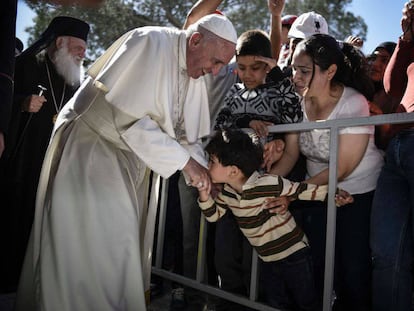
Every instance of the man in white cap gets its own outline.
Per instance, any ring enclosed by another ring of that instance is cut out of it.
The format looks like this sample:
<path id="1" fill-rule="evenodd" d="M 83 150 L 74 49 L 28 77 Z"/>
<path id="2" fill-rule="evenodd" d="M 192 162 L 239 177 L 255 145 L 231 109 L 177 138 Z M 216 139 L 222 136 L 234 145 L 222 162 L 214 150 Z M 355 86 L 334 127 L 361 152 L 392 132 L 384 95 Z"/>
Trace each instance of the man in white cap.
<path id="1" fill-rule="evenodd" d="M 194 186 L 211 183 L 199 139 L 210 132 L 207 92 L 202 76 L 209 73 L 216 74 L 234 55 L 237 34 L 230 21 L 223 16 L 212 14 L 203 18 L 186 31 L 161 27 L 144 27 L 135 29 L 122 36 L 92 65 L 88 72 L 89 76 L 72 99 L 59 114 L 45 159 L 39 184 L 35 219 L 17 294 L 17 310 L 146 310 L 145 292 L 149 287 L 152 243 L 155 219 L 158 175 L 167 178 L 180 169 L 187 175 L 187 182 Z M 152 194 L 150 200 L 148 194 L 151 170 L 152 174 Z"/>
<path id="2" fill-rule="evenodd" d="M 290 41 L 289 47 L 290 49 L 289 56 L 285 58 L 285 63 L 277 64 L 284 70 L 290 67 L 291 57 L 292 56 L 296 46 L 301 40 L 306 39 L 311 36 L 318 33 L 323 34 L 328 34 L 328 25 L 326 19 L 321 15 L 315 12 L 311 11 L 302 14 L 295 19 L 290 28 L 288 33 L 288 37 Z"/>

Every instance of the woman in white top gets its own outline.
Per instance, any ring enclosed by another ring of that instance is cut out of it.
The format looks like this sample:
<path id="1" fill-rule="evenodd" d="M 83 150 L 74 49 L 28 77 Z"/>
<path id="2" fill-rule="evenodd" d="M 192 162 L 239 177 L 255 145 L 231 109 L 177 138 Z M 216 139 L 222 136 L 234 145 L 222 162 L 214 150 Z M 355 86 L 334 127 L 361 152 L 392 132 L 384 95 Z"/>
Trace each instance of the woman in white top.
<path id="1" fill-rule="evenodd" d="M 373 138 L 374 126 L 345 127 L 339 131 L 338 164 L 338 186 L 352 194 L 354 198 L 354 203 L 346 205 L 337 210 L 337 223 L 334 288 L 337 297 L 335 310 L 370 310 L 371 259 L 369 245 L 369 229 L 371 205 L 377 179 L 383 163 L 382 156 L 375 146 Z M 329 35 L 317 34 L 297 44 L 293 57 L 293 79 L 298 93 L 303 97 L 302 106 L 304 113 L 304 122 L 369 116 L 369 108 L 367 100 L 372 94 L 373 88 L 364 69 L 362 55 L 350 45 L 344 44 L 340 47 L 337 41 Z M 306 158 L 307 182 L 321 185 L 328 183 L 329 167 L 329 130 L 312 130 L 301 132 L 297 137 L 299 150 Z M 311 208 L 301 210 L 308 214 L 303 219 L 303 228 L 309 237 L 314 256 L 315 272 L 320 274 L 320 283 L 323 283 L 323 274 L 326 219 L 326 204 L 302 203 Z M 293 155 L 292 160 L 296 160 L 297 155 Z"/>

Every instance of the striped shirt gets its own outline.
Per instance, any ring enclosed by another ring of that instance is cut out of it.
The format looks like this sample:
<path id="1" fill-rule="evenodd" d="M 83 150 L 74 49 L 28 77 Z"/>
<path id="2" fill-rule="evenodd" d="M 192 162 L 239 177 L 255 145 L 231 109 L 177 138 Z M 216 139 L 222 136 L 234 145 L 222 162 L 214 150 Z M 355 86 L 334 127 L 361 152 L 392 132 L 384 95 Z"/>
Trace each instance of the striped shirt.
<path id="1" fill-rule="evenodd" d="M 227 183 L 214 201 L 210 196 L 206 202 L 198 202 L 203 213 L 209 222 L 214 222 L 219 219 L 229 210 L 233 213 L 238 224 L 241 230 L 251 244 L 257 251 L 259 256 L 263 261 L 267 262 L 280 260 L 307 246 L 308 242 L 304 233 L 300 227 L 298 227 L 292 215 L 288 210 L 283 214 L 274 214 L 263 208 L 263 203 L 265 199 L 282 196 L 287 196 L 293 199 L 306 200 L 317 200 L 322 201 L 326 200 L 328 192 L 328 185 L 321 186 L 310 184 L 296 182 L 292 182 L 280 176 L 267 174 L 262 176 L 255 171 L 242 188 L 242 193 L 238 193 L 232 188 Z"/>

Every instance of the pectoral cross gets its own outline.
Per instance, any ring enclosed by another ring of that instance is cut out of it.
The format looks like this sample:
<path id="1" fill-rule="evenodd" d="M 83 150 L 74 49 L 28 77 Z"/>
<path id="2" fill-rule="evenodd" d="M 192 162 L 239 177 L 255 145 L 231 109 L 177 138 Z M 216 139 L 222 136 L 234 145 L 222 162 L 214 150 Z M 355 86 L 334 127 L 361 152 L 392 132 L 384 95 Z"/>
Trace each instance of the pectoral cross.
<path id="1" fill-rule="evenodd" d="M 184 127 L 183 121 L 181 118 L 176 124 L 174 128 L 175 135 L 178 141 L 179 141 L 185 137 L 186 133 Z"/>

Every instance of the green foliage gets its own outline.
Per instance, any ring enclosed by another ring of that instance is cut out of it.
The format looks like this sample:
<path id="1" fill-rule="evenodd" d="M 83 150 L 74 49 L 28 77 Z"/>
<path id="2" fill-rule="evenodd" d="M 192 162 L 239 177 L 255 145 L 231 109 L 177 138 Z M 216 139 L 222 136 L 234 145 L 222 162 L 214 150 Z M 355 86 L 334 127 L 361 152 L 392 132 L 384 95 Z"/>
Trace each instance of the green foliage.
<path id="1" fill-rule="evenodd" d="M 25 30 L 30 34 L 29 43 L 34 42 L 55 16 L 62 15 L 76 17 L 89 23 L 91 27 L 88 43 L 87 62 L 95 59 L 121 35 L 127 31 L 136 27 L 150 25 L 171 26 L 180 28 L 184 23 L 187 13 L 196 1 L 180 0 L 173 1 L 169 0 L 105 0 L 103 5 L 99 8 L 86 8 L 74 6 L 66 7 L 39 2 L 34 3 L 26 0 L 27 4 L 35 13 L 34 26 Z M 343 39 L 349 35 L 357 35 L 365 39 L 367 27 L 362 18 L 346 10 L 352 0 L 286 0 L 285 14 L 298 14 L 312 10 L 323 15 L 328 21 L 330 28 L 330 33 L 339 39 Z M 239 35 L 249 29 L 258 28 L 269 31 L 270 19 L 267 6 L 267 0 L 224 0 L 219 8 L 232 20 Z"/>
<path id="2" fill-rule="evenodd" d="M 329 33 L 339 40 L 343 40 L 351 35 L 360 37 L 361 39 L 366 40 L 367 26 L 362 17 L 355 15 L 347 10 L 348 6 L 352 3 L 352 0 L 287 0 L 285 7 L 285 14 L 294 14 L 299 15 L 304 12 L 313 11 L 324 16 L 328 23 L 329 27 Z"/>
<path id="3" fill-rule="evenodd" d="M 270 17 L 267 5 L 267 0 L 224 0 L 220 8 L 226 16 L 230 18 L 234 25 L 239 35 L 247 30 L 254 29 L 261 29 L 266 31 L 270 31 Z"/>
<path id="4" fill-rule="evenodd" d="M 104 5 L 98 9 L 85 8 L 74 6 L 65 7 L 42 3 L 33 4 L 28 2 L 29 7 L 31 7 L 36 14 L 34 26 L 27 29 L 30 35 L 29 44 L 43 32 L 54 17 L 61 15 L 76 17 L 89 23 L 91 28 L 88 40 L 88 49 L 87 58 L 94 59 L 100 55 L 103 50 L 110 46 L 112 42 L 125 32 L 136 27 L 153 24 L 153 21 L 149 19 L 146 15 L 140 14 L 135 9 L 135 3 L 121 0 L 106 0 Z"/>

